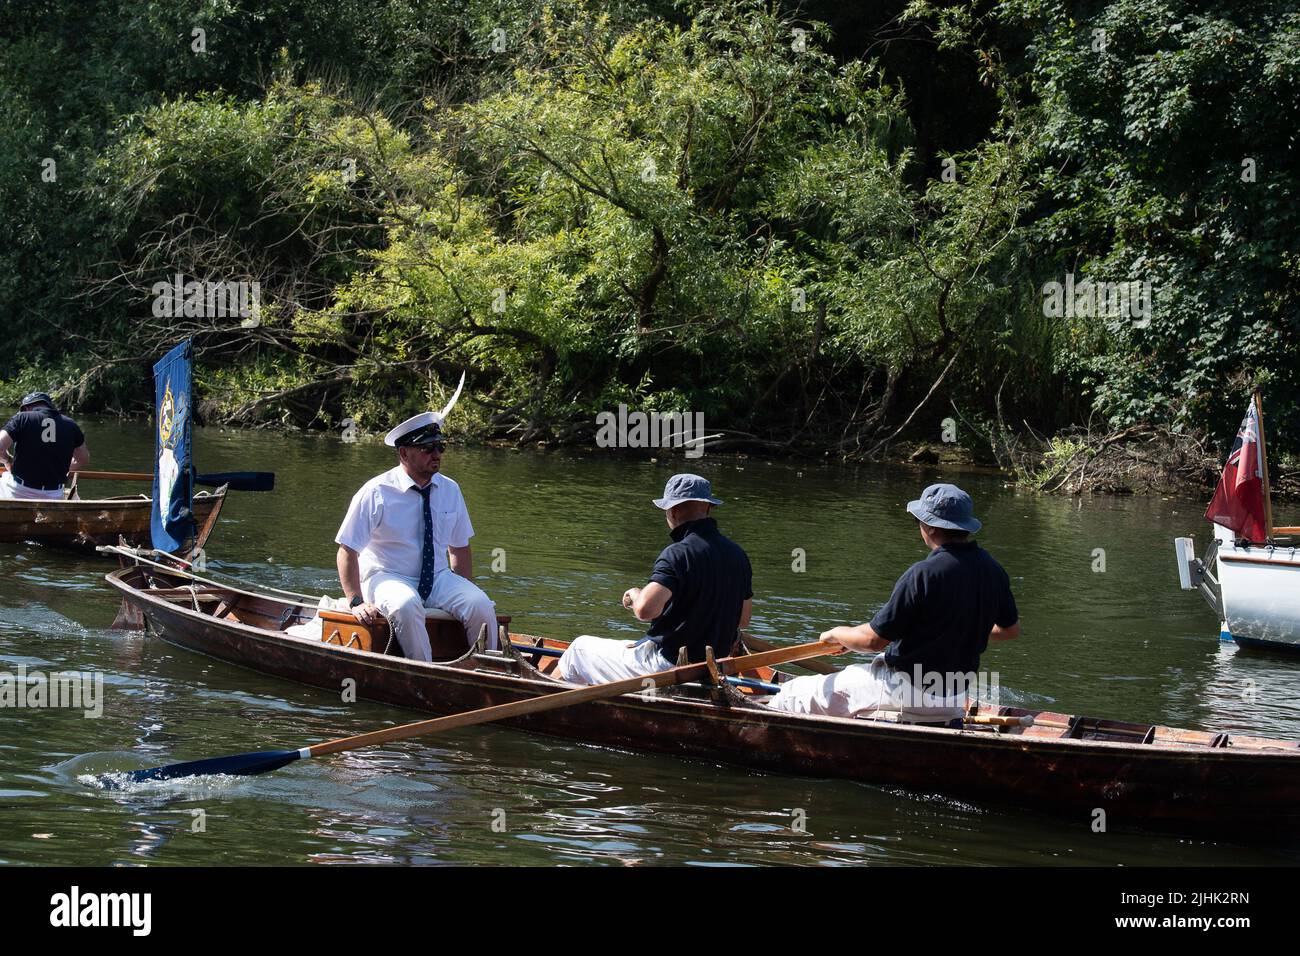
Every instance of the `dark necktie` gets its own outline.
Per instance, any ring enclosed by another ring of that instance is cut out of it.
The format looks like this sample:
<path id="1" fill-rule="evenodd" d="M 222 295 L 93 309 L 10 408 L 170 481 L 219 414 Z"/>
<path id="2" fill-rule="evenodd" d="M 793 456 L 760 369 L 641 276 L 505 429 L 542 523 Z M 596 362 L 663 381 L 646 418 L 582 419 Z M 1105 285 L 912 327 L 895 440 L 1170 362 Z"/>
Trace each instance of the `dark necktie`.
<path id="1" fill-rule="evenodd" d="M 421 570 L 418 588 L 418 593 L 422 601 L 427 600 L 431 592 L 435 573 L 436 555 L 433 539 L 433 527 L 430 503 L 430 496 L 433 486 L 431 482 L 423 488 L 418 490 L 423 500 L 423 536 Z"/>

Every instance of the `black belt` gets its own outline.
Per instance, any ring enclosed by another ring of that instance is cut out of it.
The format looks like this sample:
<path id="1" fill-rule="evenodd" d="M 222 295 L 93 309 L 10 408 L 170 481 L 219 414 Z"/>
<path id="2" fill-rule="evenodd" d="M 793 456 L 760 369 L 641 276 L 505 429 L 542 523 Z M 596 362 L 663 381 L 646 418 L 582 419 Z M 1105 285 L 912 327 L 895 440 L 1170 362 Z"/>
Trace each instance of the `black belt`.
<path id="1" fill-rule="evenodd" d="M 62 484 L 50 487 L 31 484 L 24 481 L 11 471 L 9 473 L 18 484 L 24 487 L 30 488 L 34 490 L 53 491 L 62 490 L 65 486 Z"/>

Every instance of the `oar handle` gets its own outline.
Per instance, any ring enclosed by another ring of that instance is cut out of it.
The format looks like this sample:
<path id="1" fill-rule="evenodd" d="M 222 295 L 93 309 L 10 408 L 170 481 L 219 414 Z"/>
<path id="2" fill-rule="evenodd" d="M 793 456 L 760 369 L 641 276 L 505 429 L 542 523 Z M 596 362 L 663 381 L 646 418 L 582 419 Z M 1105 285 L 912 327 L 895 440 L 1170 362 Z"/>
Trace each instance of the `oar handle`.
<path id="1" fill-rule="evenodd" d="M 774 683 L 738 677 L 725 677 L 725 681 L 732 686 L 747 687 L 770 693 L 778 693 L 781 688 Z M 558 648 L 517 643 L 512 642 L 511 647 L 515 650 L 521 652 L 556 658 L 561 657 L 565 651 Z"/>
<path id="2" fill-rule="evenodd" d="M 317 744 L 304 749 L 304 756 L 316 757 L 372 745 L 397 741 L 489 722 L 534 714 L 656 688 L 704 680 L 711 674 L 707 663 L 685 665 L 638 677 L 549 694 L 463 713 L 441 717 Z M 820 641 L 759 653 L 725 658 L 715 662 L 720 673 L 727 675 L 832 653 L 832 648 Z"/>
<path id="3" fill-rule="evenodd" d="M 151 473 L 117 472 L 113 472 L 86 470 L 75 470 L 68 473 L 68 477 L 78 477 L 88 479 L 129 480 L 152 480 L 153 476 Z M 8 470 L 6 466 L 0 464 L 0 474 Z"/>
<path id="4" fill-rule="evenodd" d="M 69 473 L 84 479 L 122 480 L 124 481 L 144 480 L 153 481 L 153 473 L 121 472 L 80 470 Z"/>
<path id="5" fill-rule="evenodd" d="M 221 472 L 223 473 L 196 474 L 193 481 L 197 484 L 212 486 L 227 485 L 233 490 L 244 491 L 270 491 L 274 489 L 275 474 L 271 472 Z M 153 473 L 79 470 L 70 472 L 68 476 L 86 479 L 126 481 L 152 481 L 154 477 Z M 5 470 L 0 465 L 0 471 Z"/>
<path id="6" fill-rule="evenodd" d="M 1008 715 L 972 715 L 964 718 L 965 722 L 969 724 L 999 726 L 1034 726 L 1035 720 L 1032 715 L 1022 715 L 1018 716 Z"/>
<path id="7" fill-rule="evenodd" d="M 749 650 L 759 652 L 776 649 L 780 646 L 756 637 L 742 630 L 741 635 L 742 641 Z M 805 660 L 802 666 L 815 673 L 827 675 L 837 673 L 838 669 L 834 666 L 823 661 Z M 828 650 L 828 654 L 834 651 Z"/>

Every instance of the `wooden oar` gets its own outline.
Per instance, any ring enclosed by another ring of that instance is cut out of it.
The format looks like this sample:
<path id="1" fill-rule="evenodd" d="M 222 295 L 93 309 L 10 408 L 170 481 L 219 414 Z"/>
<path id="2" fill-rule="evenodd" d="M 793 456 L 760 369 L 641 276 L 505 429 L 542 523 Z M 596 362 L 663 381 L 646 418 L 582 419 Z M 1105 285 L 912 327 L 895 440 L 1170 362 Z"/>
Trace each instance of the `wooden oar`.
<path id="1" fill-rule="evenodd" d="M 733 686 L 751 688 L 771 694 L 779 693 L 780 688 L 777 684 L 753 679 L 729 676 L 724 678 L 725 682 Z M 557 648 L 517 643 L 512 642 L 511 647 L 519 652 L 557 658 L 563 656 L 564 650 Z M 183 589 L 186 594 L 190 593 L 188 589 Z"/>
<path id="2" fill-rule="evenodd" d="M 226 472 L 201 474 L 195 476 L 195 483 L 208 486 L 228 485 L 231 490 L 246 491 L 270 491 L 274 489 L 275 474 L 270 472 Z M 153 481 L 153 473 L 81 470 L 68 473 L 80 479 L 94 479 L 128 481 Z M 0 466 L 0 472 L 5 471 L 4 466 Z"/>
<path id="3" fill-rule="evenodd" d="M 969 715 L 963 718 L 964 722 L 968 724 L 985 725 L 1007 727 L 1022 726 L 1026 727 L 1035 725 L 1035 718 L 1031 715 L 1012 716 L 1008 715 Z"/>
<path id="4" fill-rule="evenodd" d="M 708 662 L 681 666 L 642 676 L 560 692 L 325 742 L 296 750 L 254 752 L 169 765 L 130 772 L 124 780 L 133 782 L 215 774 L 256 775 L 277 769 L 295 761 L 500 720 L 524 716 L 643 691 L 651 688 L 707 680 L 711 675 Z M 718 672 L 726 675 L 827 654 L 828 646 L 818 641 L 761 653 L 725 658 L 715 662 Z M 122 779 L 107 774 L 99 779 L 105 789 L 120 789 Z"/>
<path id="5" fill-rule="evenodd" d="M 768 642 L 742 631 L 742 639 L 746 647 L 752 651 L 769 651 L 778 649 L 778 645 Z M 822 661 L 810 660 L 804 660 L 801 665 L 815 673 L 827 675 L 837 673 L 839 669 Z M 832 652 L 829 645 L 826 654 Z"/>

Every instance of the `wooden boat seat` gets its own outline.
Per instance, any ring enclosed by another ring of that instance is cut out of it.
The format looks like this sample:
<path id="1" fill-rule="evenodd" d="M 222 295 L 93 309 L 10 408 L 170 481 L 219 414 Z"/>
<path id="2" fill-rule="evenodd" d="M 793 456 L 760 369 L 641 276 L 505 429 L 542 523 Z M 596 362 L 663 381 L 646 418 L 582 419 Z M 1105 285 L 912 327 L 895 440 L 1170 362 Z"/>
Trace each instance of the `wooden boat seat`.
<path id="1" fill-rule="evenodd" d="M 455 660 L 465 655 L 468 648 L 465 629 L 458 620 L 446 612 L 436 608 L 426 611 L 426 628 L 430 642 L 433 661 Z M 503 627 L 508 641 L 510 616 L 497 614 L 498 634 Z M 400 649 L 395 641 L 389 653 L 400 655 Z"/>
<path id="2" fill-rule="evenodd" d="M 351 612 L 331 611 L 322 609 L 317 612 L 322 621 L 322 641 L 326 642 L 399 657 L 403 656 L 398 642 L 390 639 L 390 630 L 386 620 L 373 627 L 362 625 Z M 430 642 L 432 660 L 437 661 L 455 660 L 464 656 L 468 649 L 464 628 L 456 618 L 441 609 L 433 608 L 426 611 L 426 628 Z M 509 633 L 510 616 L 497 614 L 498 627 Z"/>
<path id="3" fill-rule="evenodd" d="M 1051 712 L 1033 712 L 1011 707 L 995 707 L 984 709 L 974 707 L 967 713 L 972 716 L 976 711 L 991 716 L 1032 716 L 1034 722 L 1030 726 L 1005 728 L 1006 732 L 1033 738 L 1103 741 L 1168 747 L 1266 749 L 1300 749 L 1300 743 L 1288 743 L 1281 748 L 1278 741 L 1207 731 L 1186 730 L 1158 725 L 1128 722 Z"/>
<path id="4" fill-rule="evenodd" d="M 1080 715 L 1069 718 L 1066 732 L 1060 736 L 1067 739 L 1112 740 L 1133 743 L 1151 743 L 1158 728 L 1152 725 L 1101 719 Z"/>
<path id="5" fill-rule="evenodd" d="M 1233 734 L 1228 745 L 1234 749 L 1269 751 L 1286 751 L 1300 749 L 1300 741 L 1288 741 Z"/>
<path id="6" fill-rule="evenodd" d="M 201 589 L 194 591 L 187 589 L 175 589 L 174 593 L 159 595 L 168 602 L 187 606 L 197 603 L 199 608 L 220 617 L 226 609 L 225 592 L 214 589 Z M 210 610 L 214 605 L 218 609 L 214 611 Z"/>
<path id="7" fill-rule="evenodd" d="M 1187 730 L 1158 726 L 1152 728 L 1153 734 L 1151 742 L 1167 745 L 1198 746 L 1217 748 L 1231 745 L 1233 739 L 1228 734 L 1205 731 Z"/>
<path id="8" fill-rule="evenodd" d="M 228 593 L 225 589 L 209 587 L 202 587 L 193 589 L 185 587 L 159 588 L 149 590 L 149 594 L 166 600 L 179 599 L 189 599 L 193 594 L 201 599 L 219 598 Z"/>

